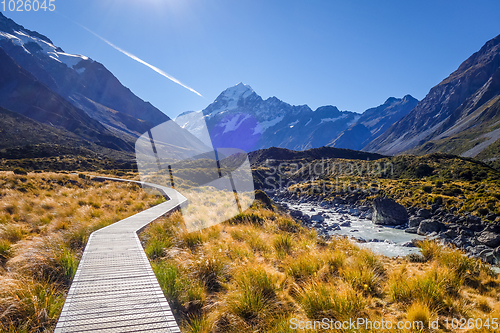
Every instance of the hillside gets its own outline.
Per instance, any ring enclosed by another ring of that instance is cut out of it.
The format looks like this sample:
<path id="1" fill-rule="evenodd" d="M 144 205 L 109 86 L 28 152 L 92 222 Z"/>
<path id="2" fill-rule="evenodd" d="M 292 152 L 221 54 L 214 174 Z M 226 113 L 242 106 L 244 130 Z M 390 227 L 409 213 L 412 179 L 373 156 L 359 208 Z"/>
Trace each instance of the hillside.
<path id="1" fill-rule="evenodd" d="M 495 161 L 498 157 L 497 141 L 500 137 L 498 133 L 500 88 L 500 35 L 486 43 L 479 51 L 475 53 L 460 65 L 458 69 L 436 86 L 432 88 L 426 97 L 406 116 L 392 126 L 383 134 L 364 148 L 367 151 L 377 152 L 390 155 L 408 152 L 423 154 L 437 151 L 453 153 L 459 155 L 478 158 L 484 161 Z"/>
<path id="2" fill-rule="evenodd" d="M 49 38 L 37 32 L 29 30 L 0 14 L 0 48 L 16 61 L 16 63 L 53 91 L 64 98 L 75 107 L 84 111 L 92 118 L 99 121 L 113 131 L 113 133 L 133 146 L 134 140 L 148 129 L 169 120 L 167 116 L 149 103 L 143 101 L 120 83 L 118 79 L 103 65 L 85 56 L 66 53 L 59 47 L 55 46 Z"/>

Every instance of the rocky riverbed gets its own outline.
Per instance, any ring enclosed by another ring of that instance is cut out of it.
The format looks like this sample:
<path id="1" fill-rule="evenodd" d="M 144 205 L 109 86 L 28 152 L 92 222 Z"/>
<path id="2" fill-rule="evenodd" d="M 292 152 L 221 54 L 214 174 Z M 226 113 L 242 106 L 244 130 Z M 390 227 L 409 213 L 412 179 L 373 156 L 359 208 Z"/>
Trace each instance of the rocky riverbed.
<path id="1" fill-rule="evenodd" d="M 475 215 L 460 216 L 444 210 L 441 206 L 433 205 L 432 210 L 418 209 L 414 207 L 405 208 L 390 199 L 376 199 L 371 206 L 364 206 L 341 199 L 336 199 L 332 201 L 323 201 L 313 197 L 296 198 L 282 195 L 273 199 L 289 210 L 293 218 L 300 220 L 303 226 L 317 229 L 321 235 L 328 236 L 337 235 L 349 237 L 357 241 L 360 246 L 369 248 L 378 253 L 389 256 L 403 256 L 420 251 L 414 245 L 416 240 L 421 240 L 426 238 L 435 239 L 445 244 L 452 244 L 464 250 L 470 256 L 477 257 L 494 266 L 500 262 L 500 224 L 490 221 L 485 221 Z"/>

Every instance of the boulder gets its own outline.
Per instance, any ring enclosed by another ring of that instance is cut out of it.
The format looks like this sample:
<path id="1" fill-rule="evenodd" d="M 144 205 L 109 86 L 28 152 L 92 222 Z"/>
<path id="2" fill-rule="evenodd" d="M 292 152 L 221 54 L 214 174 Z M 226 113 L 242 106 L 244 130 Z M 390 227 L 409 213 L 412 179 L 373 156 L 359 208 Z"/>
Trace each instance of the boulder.
<path id="1" fill-rule="evenodd" d="M 468 224 L 480 224 L 481 222 L 481 218 L 477 216 L 469 215 L 466 218 L 467 225 Z"/>
<path id="2" fill-rule="evenodd" d="M 411 216 L 409 220 L 409 228 L 418 228 L 418 227 L 423 219 L 424 221 L 424 218 L 423 217 Z"/>
<path id="3" fill-rule="evenodd" d="M 315 222 L 323 222 L 325 220 L 323 216 L 319 214 L 318 214 L 311 216 L 311 220 Z"/>
<path id="4" fill-rule="evenodd" d="M 459 234 L 457 230 L 458 229 L 449 229 L 441 234 L 441 237 L 448 238 L 456 238 Z"/>
<path id="5" fill-rule="evenodd" d="M 491 249 L 485 249 L 478 254 L 479 259 L 483 260 L 485 262 L 493 265 L 497 263 L 497 259 L 496 258 L 494 255 L 494 251 Z"/>
<path id="6" fill-rule="evenodd" d="M 497 262 L 500 261 L 500 246 L 496 248 L 495 248 L 493 252 L 493 255 L 497 261 Z"/>
<path id="7" fill-rule="evenodd" d="M 451 241 L 454 244 L 458 247 L 462 248 L 465 247 L 470 244 L 470 242 L 469 238 L 463 235 L 459 235 Z"/>
<path id="8" fill-rule="evenodd" d="M 372 216 L 372 220 L 374 224 L 389 225 L 400 225 L 404 224 L 408 222 L 408 214 L 405 208 L 391 199 L 378 197 L 373 201 L 373 205 L 374 211 Z"/>
<path id="9" fill-rule="evenodd" d="M 477 239 L 478 242 L 487 246 L 491 247 L 495 247 L 500 246 L 500 234 L 498 234 L 488 231 L 483 231 Z"/>
<path id="10" fill-rule="evenodd" d="M 440 222 L 434 220 L 428 219 L 422 221 L 421 222 L 418 228 L 417 233 L 420 235 L 427 235 L 436 232 L 436 233 L 446 229 L 445 225 Z"/>
<path id="11" fill-rule="evenodd" d="M 405 231 L 406 233 L 417 234 L 418 228 L 419 227 L 409 227 L 411 228 L 406 228 Z"/>
<path id="12" fill-rule="evenodd" d="M 291 210 L 290 212 L 290 216 L 299 218 L 303 216 L 303 213 L 299 210 Z"/>
<path id="13" fill-rule="evenodd" d="M 429 219 L 431 216 L 432 215 L 430 211 L 426 209 L 421 209 L 417 211 L 417 216 L 422 218 L 425 219 Z"/>

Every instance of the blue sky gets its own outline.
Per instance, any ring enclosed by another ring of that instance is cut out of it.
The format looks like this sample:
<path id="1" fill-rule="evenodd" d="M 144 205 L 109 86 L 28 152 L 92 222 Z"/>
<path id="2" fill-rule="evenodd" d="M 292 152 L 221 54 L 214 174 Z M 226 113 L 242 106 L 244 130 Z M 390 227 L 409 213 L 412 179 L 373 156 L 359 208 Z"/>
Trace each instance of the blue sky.
<path id="1" fill-rule="evenodd" d="M 488 40 L 500 34 L 500 0 L 383 1 L 255 0 L 55 0 L 56 12 L 3 13 L 28 28 L 46 35 L 57 45 L 69 53 L 83 54 L 102 63 L 136 94 L 172 117 L 184 111 L 203 109 L 225 89 L 240 82 L 248 84 L 264 98 L 275 96 L 291 104 L 307 104 L 314 109 L 323 105 L 336 105 L 339 109 L 360 112 L 383 103 L 389 96 L 402 97 L 408 93 L 421 100 L 431 88 L 447 76 Z M 79 23 L 122 49 L 157 67 L 203 95 L 199 96 L 119 52 L 74 22 Z"/>

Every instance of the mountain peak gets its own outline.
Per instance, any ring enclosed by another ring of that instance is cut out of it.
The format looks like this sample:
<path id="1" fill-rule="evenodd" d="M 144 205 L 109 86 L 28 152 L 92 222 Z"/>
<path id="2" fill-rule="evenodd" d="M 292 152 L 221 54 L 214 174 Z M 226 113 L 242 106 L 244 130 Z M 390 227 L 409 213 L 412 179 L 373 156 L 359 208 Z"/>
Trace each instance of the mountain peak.
<path id="1" fill-rule="evenodd" d="M 245 98 L 252 94 L 255 91 L 248 85 L 244 84 L 241 82 L 236 85 L 228 88 L 224 91 L 223 91 L 219 97 L 222 97 L 226 99 L 233 100 L 238 100 L 241 98 Z"/>
<path id="2" fill-rule="evenodd" d="M 390 97 L 385 101 L 384 105 L 387 104 L 393 104 L 399 101 L 400 101 L 402 100 L 394 97 Z"/>

